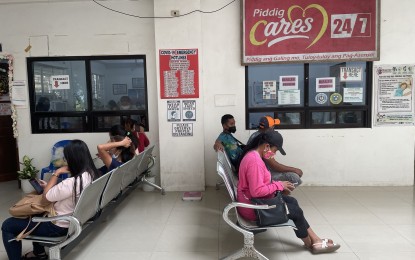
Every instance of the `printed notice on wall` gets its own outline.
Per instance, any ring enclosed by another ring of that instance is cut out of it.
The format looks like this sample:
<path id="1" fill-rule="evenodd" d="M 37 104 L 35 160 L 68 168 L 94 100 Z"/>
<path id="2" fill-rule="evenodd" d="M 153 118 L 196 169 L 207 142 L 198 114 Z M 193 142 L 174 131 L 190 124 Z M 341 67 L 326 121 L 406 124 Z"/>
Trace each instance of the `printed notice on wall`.
<path id="1" fill-rule="evenodd" d="M 193 136 L 193 123 L 173 123 L 172 126 L 172 136 L 175 137 L 180 137 Z"/>
<path id="2" fill-rule="evenodd" d="M 196 121 L 196 100 L 183 100 L 182 103 L 183 104 L 182 109 L 183 117 L 183 121 Z"/>
<path id="3" fill-rule="evenodd" d="M 276 99 L 276 81 L 263 81 L 263 99 Z"/>
<path id="4" fill-rule="evenodd" d="M 278 91 L 278 104 L 281 105 L 302 104 L 300 102 L 300 90 L 284 90 L 282 91 Z"/>
<path id="5" fill-rule="evenodd" d="M 167 120 L 170 122 L 181 121 L 180 104 L 180 100 L 168 100 L 167 103 Z"/>
<path id="6" fill-rule="evenodd" d="M 25 108 L 26 106 L 27 95 L 26 92 L 26 81 L 24 80 L 16 80 L 12 82 L 12 99 L 11 101 L 13 105 L 18 106 L 21 108 Z"/>
<path id="7" fill-rule="evenodd" d="M 294 90 L 298 89 L 298 76 L 280 76 L 279 79 L 279 90 Z"/>
<path id="8" fill-rule="evenodd" d="M 374 70 L 375 74 L 375 88 L 376 92 L 375 121 L 376 125 L 414 125 L 414 97 L 413 88 L 415 65 L 381 65 L 379 66 L 375 66 Z"/>
<path id="9" fill-rule="evenodd" d="M 326 78 L 316 78 L 316 92 L 335 92 L 335 77 L 328 77 Z"/>
<path id="10" fill-rule="evenodd" d="M 160 94 L 162 99 L 187 98 L 199 98 L 199 82 L 198 59 L 198 49 L 165 49 L 163 50 L 159 50 L 160 82 L 160 87 L 161 89 Z"/>
<path id="11" fill-rule="evenodd" d="M 344 88 L 343 91 L 344 91 L 343 96 L 343 102 L 346 103 L 363 102 L 363 88 L 359 87 L 361 88 Z"/>

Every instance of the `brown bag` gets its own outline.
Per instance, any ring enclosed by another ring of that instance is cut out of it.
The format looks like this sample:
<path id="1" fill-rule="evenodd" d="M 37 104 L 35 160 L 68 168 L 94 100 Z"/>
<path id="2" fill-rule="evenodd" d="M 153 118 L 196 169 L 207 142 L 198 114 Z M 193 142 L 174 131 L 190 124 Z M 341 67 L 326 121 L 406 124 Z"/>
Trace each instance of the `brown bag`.
<path id="1" fill-rule="evenodd" d="M 43 195 L 41 194 L 39 195 L 35 193 L 30 193 L 26 195 L 13 206 L 9 209 L 9 213 L 14 217 L 19 218 L 30 218 L 26 227 L 21 233 L 16 236 L 16 240 L 19 241 L 23 239 L 29 235 L 40 223 L 40 222 L 35 225 L 32 229 L 26 232 L 31 222 L 31 216 L 36 215 L 43 214 L 43 216 L 49 215 L 50 216 L 55 216 L 56 214 L 54 210 L 53 203 L 49 202 L 43 200 Z"/>
<path id="2" fill-rule="evenodd" d="M 20 200 L 13 206 L 9 209 L 9 213 L 14 217 L 19 218 L 26 218 L 30 216 L 45 213 L 52 213 L 54 208 L 53 207 L 53 203 L 43 201 L 42 194 L 39 195 L 34 193 L 29 193 Z"/>

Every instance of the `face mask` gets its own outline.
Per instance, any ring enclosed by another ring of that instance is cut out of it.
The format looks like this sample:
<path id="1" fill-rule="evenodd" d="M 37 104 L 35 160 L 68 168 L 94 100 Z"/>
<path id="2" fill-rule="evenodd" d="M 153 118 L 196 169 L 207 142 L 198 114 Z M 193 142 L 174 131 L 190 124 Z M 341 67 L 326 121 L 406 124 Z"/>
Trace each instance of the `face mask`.
<path id="1" fill-rule="evenodd" d="M 235 133 L 236 131 L 236 126 L 231 126 L 233 127 L 229 127 L 228 130 L 230 133 Z"/>
<path id="2" fill-rule="evenodd" d="M 273 151 L 269 150 L 265 152 L 264 157 L 265 159 L 269 159 L 275 156 L 276 153 L 272 152 Z"/>

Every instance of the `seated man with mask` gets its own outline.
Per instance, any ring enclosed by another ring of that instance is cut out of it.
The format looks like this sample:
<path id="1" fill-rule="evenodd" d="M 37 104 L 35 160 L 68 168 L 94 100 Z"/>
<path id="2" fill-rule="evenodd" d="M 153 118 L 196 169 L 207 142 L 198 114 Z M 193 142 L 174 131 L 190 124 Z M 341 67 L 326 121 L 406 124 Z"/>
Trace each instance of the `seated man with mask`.
<path id="1" fill-rule="evenodd" d="M 236 132 L 235 120 L 233 116 L 229 114 L 224 114 L 221 119 L 221 123 L 223 128 L 223 132 L 219 135 L 213 147 L 215 151 L 221 150 L 226 152 L 230 160 L 234 167 L 237 165 L 239 158 L 242 153 L 242 149 L 244 145 L 231 134 Z"/>

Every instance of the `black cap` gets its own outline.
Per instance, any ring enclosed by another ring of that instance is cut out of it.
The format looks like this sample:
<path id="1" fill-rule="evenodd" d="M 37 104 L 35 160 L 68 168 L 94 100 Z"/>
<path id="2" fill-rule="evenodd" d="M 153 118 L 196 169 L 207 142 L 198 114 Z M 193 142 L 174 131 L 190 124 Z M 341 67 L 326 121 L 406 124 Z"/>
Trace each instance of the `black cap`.
<path id="1" fill-rule="evenodd" d="M 283 148 L 283 138 L 281 134 L 277 131 L 267 131 L 264 135 L 264 140 L 270 144 L 272 146 L 276 146 L 282 155 L 286 155 L 286 154 Z"/>

